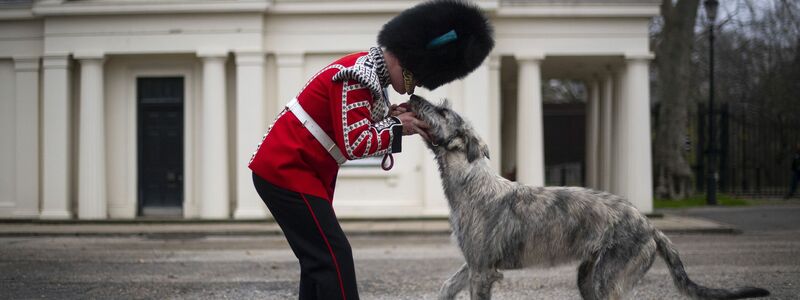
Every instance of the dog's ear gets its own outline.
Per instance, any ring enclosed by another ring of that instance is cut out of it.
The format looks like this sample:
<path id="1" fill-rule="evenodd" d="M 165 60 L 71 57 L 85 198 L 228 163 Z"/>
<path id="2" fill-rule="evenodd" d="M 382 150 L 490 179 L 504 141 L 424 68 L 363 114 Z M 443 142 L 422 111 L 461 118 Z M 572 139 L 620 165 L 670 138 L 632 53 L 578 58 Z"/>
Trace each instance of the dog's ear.
<path id="1" fill-rule="evenodd" d="M 488 145 L 484 143 L 480 143 L 481 147 L 480 146 L 482 154 L 488 159 L 491 159 L 489 150 Z"/>
<path id="2" fill-rule="evenodd" d="M 465 140 L 465 144 L 467 154 L 467 158 L 470 163 L 479 158 L 483 156 L 489 159 L 489 153 L 488 146 L 480 141 L 473 133 L 472 135 L 468 135 Z"/>
<path id="3" fill-rule="evenodd" d="M 446 98 L 444 98 L 439 106 L 439 107 L 449 109 L 451 109 L 451 105 L 450 101 Z"/>

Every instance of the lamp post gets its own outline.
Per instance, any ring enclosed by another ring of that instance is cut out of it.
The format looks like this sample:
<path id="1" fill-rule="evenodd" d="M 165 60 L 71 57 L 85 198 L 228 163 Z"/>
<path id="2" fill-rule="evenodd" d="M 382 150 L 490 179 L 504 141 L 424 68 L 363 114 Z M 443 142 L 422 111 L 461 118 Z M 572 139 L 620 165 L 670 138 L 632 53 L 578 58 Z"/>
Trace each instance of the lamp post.
<path id="1" fill-rule="evenodd" d="M 704 6 L 708 20 L 709 42 L 709 130 L 708 165 L 706 196 L 708 205 L 717 205 L 717 199 L 716 194 L 717 186 L 716 149 L 714 125 L 715 125 L 714 110 L 714 28 L 718 5 L 718 0 L 704 0 Z"/>

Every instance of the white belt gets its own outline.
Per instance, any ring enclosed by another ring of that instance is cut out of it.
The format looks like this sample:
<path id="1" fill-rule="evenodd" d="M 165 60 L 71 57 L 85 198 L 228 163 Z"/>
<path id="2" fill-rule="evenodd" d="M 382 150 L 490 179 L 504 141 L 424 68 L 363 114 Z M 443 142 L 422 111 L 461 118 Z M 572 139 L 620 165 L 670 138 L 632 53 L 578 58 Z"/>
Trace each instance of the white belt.
<path id="1" fill-rule="evenodd" d="M 346 162 L 347 160 L 335 143 L 301 106 L 296 98 L 293 98 L 286 106 L 304 126 L 318 141 L 337 162 L 340 165 Z"/>

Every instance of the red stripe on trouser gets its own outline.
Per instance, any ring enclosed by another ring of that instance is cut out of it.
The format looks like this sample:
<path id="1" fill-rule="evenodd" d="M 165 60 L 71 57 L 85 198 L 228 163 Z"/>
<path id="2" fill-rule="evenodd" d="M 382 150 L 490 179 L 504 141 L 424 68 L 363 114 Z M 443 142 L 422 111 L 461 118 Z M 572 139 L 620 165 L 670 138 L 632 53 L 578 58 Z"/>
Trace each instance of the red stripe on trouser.
<path id="1" fill-rule="evenodd" d="M 336 257 L 329 242 L 320 225 L 318 220 L 311 207 L 309 202 L 303 194 L 300 194 L 307 206 L 326 245 L 331 255 L 337 274 L 342 294 L 342 300 L 346 300 L 346 297 L 340 270 Z"/>

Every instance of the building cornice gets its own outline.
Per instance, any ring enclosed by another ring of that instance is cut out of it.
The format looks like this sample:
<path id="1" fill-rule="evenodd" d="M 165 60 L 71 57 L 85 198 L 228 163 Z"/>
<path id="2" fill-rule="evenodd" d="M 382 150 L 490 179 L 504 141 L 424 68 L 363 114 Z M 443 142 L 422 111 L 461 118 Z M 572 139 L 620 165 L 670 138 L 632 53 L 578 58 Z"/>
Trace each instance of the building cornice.
<path id="1" fill-rule="evenodd" d="M 319 14 L 342 13 L 357 14 L 380 13 L 398 13 L 408 8 L 421 1 L 391 0 L 331 0 L 327 1 L 285 0 L 277 0 L 267 11 L 271 14 Z M 498 6 L 498 0 L 473 0 L 479 7 L 488 12 L 494 11 Z"/>
<path id="2" fill-rule="evenodd" d="M 26 5 L 11 5 L 0 10 L 0 20 L 28 19 L 44 16 L 124 15 L 129 14 L 172 14 L 195 13 L 239 13 L 290 14 L 359 14 L 382 13 L 393 14 L 399 12 L 414 4 L 408 1 L 390 0 L 343 0 L 319 1 L 295 0 L 291 1 L 273 0 L 218 0 L 196 1 L 179 0 L 147 1 L 125 0 L 89 0 L 81 1 L 43 0 Z M 499 17 L 651 17 L 659 15 L 659 4 L 654 2 L 624 2 L 592 3 L 572 2 L 568 3 L 548 2 L 505 2 L 497 0 L 478 0 L 474 2 L 489 14 Z"/>
<path id="3" fill-rule="evenodd" d="M 244 12 L 263 13 L 270 7 L 272 1 L 266 0 L 245 0 L 227 1 L 223 0 L 195 1 L 168 0 L 160 1 L 142 1 L 121 0 L 117 1 L 78 1 L 74 2 L 54 1 L 47 1 L 39 2 L 32 7 L 33 15 L 42 16 L 100 15 L 141 14 L 165 14 L 188 13 L 240 13 Z"/>
<path id="4" fill-rule="evenodd" d="M 267 12 L 271 14 L 311 14 L 348 13 L 393 13 L 401 11 L 409 7 L 408 1 L 370 1 L 368 4 L 363 1 L 294 1 L 290 2 L 286 1 L 277 1 Z"/>
<path id="5" fill-rule="evenodd" d="M 560 3 L 548 3 L 546 4 L 508 5 L 503 5 L 497 8 L 496 15 L 502 17 L 643 17 L 648 18 L 656 16 L 660 14 L 659 3 L 642 3 L 638 4 L 628 3 L 593 4 L 575 3 L 564 4 Z"/>
<path id="6" fill-rule="evenodd" d="M 0 20 L 12 20 L 31 19 L 35 18 L 30 6 L 19 6 L 13 5 L 15 6 L 0 6 Z"/>

